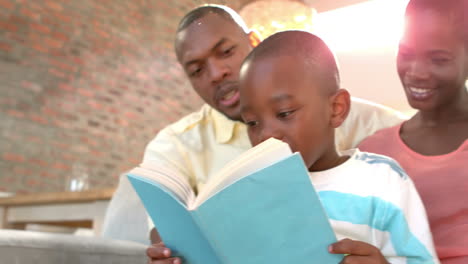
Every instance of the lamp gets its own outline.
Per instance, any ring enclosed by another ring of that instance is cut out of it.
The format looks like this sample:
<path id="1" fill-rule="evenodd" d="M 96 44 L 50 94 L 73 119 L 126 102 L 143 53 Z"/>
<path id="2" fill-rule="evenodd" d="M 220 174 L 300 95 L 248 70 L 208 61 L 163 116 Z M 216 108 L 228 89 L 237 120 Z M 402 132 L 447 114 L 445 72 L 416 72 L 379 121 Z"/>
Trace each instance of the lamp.
<path id="1" fill-rule="evenodd" d="M 299 30 L 312 31 L 313 27 L 313 19 L 316 13 L 315 9 L 311 8 L 303 3 L 294 1 L 284 1 L 256 1 L 247 5 L 241 9 L 240 14 L 245 21 L 248 27 L 257 31 L 264 38 L 265 38 L 277 32 L 281 31 L 294 29 Z"/>

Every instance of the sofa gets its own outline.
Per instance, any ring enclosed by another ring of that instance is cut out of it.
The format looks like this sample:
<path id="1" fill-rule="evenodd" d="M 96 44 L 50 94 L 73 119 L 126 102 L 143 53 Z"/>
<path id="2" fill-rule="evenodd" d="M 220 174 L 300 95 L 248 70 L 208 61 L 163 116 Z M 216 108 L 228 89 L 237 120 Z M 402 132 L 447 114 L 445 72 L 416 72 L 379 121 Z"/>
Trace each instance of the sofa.
<path id="1" fill-rule="evenodd" d="M 4 229 L 0 229 L 0 264 L 28 264 L 32 263 L 37 264 L 90 264 L 146 264 L 147 260 L 145 252 L 147 245 L 135 242 L 111 239 L 100 237 L 93 237 L 79 236 L 71 234 L 63 234 L 16 230 Z"/>

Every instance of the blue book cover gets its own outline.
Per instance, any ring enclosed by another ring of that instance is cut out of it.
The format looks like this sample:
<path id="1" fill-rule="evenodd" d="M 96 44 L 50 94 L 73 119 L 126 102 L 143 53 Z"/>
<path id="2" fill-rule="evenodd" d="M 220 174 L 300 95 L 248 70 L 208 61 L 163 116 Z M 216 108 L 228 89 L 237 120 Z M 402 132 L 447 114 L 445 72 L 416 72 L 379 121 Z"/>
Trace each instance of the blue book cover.
<path id="1" fill-rule="evenodd" d="M 179 186 L 178 190 L 185 190 L 177 180 L 167 180 L 172 177 L 167 173 L 158 180 L 143 175 L 142 171 L 133 170 L 127 175 L 153 221 L 161 237 L 167 246 L 173 250 L 175 255 L 182 257 L 187 264 L 216 264 L 227 263 L 231 264 L 288 263 L 298 262 L 315 263 L 339 263 L 344 256 L 329 254 L 327 250 L 328 245 L 336 242 L 336 238 L 316 192 L 309 178 L 308 172 L 299 153 L 293 154 L 285 154 L 276 161 L 270 159 L 267 166 L 250 172 L 242 176 L 237 176 L 230 180 L 224 181 L 219 180 L 220 185 L 201 202 L 189 204 L 192 196 L 179 191 L 174 192 L 175 186 Z M 263 158 L 241 157 L 246 163 L 259 164 L 254 160 Z M 235 166 L 241 166 L 242 162 L 234 162 Z"/>

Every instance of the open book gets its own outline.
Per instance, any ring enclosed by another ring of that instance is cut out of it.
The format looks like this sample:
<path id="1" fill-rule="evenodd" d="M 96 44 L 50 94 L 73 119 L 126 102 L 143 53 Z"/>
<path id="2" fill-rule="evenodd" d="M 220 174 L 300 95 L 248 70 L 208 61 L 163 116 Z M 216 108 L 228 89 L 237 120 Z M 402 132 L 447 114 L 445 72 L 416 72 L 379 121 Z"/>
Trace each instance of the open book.
<path id="1" fill-rule="evenodd" d="M 148 161 L 130 171 L 128 177 L 143 203 L 166 246 L 172 249 L 174 254 L 183 258 L 185 263 L 192 264 L 253 264 L 292 263 L 296 262 L 307 263 L 339 263 L 343 256 L 328 254 L 327 246 L 337 241 L 324 210 L 309 178 L 308 172 L 299 153 L 292 153 L 287 144 L 275 139 L 269 139 L 244 153 L 229 163 L 206 184 L 199 194 L 195 195 L 186 178 Z"/>

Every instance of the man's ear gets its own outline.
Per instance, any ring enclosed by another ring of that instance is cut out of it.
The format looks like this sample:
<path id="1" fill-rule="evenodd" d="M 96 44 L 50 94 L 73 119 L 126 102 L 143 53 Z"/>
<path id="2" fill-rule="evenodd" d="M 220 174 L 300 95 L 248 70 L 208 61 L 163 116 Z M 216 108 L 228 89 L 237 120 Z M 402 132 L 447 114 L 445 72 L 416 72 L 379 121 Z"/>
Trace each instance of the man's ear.
<path id="1" fill-rule="evenodd" d="M 249 40 L 252 47 L 254 48 L 258 45 L 259 45 L 262 40 L 260 34 L 254 29 L 248 33 Z"/>
<path id="2" fill-rule="evenodd" d="M 348 91 L 344 89 L 339 89 L 335 94 L 330 97 L 331 112 L 330 125 L 334 128 L 336 128 L 340 126 L 345 120 L 349 113 L 351 106 L 350 95 Z"/>

